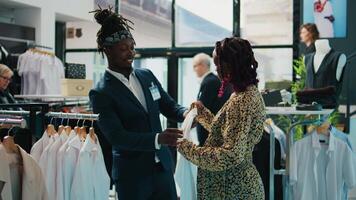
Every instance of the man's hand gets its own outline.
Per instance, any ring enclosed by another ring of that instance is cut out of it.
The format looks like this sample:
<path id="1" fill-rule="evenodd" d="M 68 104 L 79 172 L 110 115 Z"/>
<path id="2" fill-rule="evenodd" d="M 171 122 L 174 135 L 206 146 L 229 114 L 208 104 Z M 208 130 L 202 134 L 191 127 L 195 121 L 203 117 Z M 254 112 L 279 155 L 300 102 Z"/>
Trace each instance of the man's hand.
<path id="1" fill-rule="evenodd" d="M 183 131 L 175 128 L 167 128 L 167 129 L 158 135 L 158 143 L 162 145 L 166 145 L 175 147 L 176 145 L 177 147 L 177 141 L 178 139 L 183 137 Z"/>

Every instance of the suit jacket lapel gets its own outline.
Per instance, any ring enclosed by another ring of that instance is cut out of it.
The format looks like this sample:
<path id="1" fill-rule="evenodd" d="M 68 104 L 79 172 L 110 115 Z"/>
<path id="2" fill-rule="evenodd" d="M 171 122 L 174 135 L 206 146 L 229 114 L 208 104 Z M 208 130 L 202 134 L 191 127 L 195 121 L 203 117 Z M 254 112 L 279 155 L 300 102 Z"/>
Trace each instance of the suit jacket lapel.
<path id="1" fill-rule="evenodd" d="M 149 88 L 151 84 L 143 75 L 139 70 L 135 70 L 135 73 L 138 79 L 141 84 L 142 90 L 143 90 L 146 102 L 147 110 L 149 114 L 150 112 L 153 101 L 151 93 L 149 89 Z"/>
<path id="2" fill-rule="evenodd" d="M 105 80 L 108 81 L 112 81 L 112 83 L 108 85 L 113 88 L 113 91 L 110 92 L 114 92 L 118 91 L 120 96 L 124 96 L 131 100 L 132 102 L 133 103 L 140 107 L 141 109 L 145 111 L 144 107 L 141 104 L 136 97 L 123 83 L 108 72 L 105 72 Z M 143 89 L 143 86 L 142 87 Z"/>

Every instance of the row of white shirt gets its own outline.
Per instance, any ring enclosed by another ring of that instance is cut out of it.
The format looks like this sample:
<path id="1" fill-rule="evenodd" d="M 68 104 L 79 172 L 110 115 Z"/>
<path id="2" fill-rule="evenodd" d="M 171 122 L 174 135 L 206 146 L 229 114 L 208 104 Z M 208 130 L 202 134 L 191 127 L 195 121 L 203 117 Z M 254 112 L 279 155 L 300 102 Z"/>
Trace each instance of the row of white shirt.
<path id="1" fill-rule="evenodd" d="M 293 199 L 298 200 L 310 199 L 317 200 L 342 200 L 345 196 L 345 185 L 347 189 L 351 189 L 356 186 L 356 158 L 355 154 L 351 149 L 346 142 L 338 138 L 332 133 L 327 137 L 314 131 L 313 133 L 298 141 L 291 147 L 290 154 L 290 182 L 292 186 Z"/>
<path id="2" fill-rule="evenodd" d="M 63 64 L 57 57 L 49 55 L 38 53 L 29 50 L 19 56 L 17 68 L 18 72 L 21 77 L 21 95 L 61 95 L 61 79 L 64 78 L 64 68 Z"/>
<path id="3" fill-rule="evenodd" d="M 110 178 L 107 172 L 105 165 L 101 148 L 98 140 L 94 141 L 88 136 L 84 141 L 72 130 L 68 136 L 64 131 L 59 135 L 50 136 L 45 132 L 39 141 L 35 143 L 31 150 L 31 154 L 39 164 L 45 177 L 45 180 L 48 192 L 52 196 L 51 199 L 62 200 L 78 200 L 82 199 L 89 200 L 103 200 L 109 198 L 110 182 Z"/>
<path id="4" fill-rule="evenodd" d="M 41 169 L 33 158 L 20 147 L 18 147 L 20 154 L 14 153 L 8 153 L 5 148 L 0 142 L 0 200 L 19 200 L 23 199 L 30 200 L 49 200 L 43 175 Z"/>

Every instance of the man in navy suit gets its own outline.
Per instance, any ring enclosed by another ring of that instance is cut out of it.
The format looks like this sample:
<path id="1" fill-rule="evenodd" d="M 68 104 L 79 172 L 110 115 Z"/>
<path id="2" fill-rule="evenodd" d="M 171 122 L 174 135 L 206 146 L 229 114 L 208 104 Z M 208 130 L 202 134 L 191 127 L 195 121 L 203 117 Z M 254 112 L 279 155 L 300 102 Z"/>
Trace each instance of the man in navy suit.
<path id="1" fill-rule="evenodd" d="M 130 28 L 126 19 L 106 9 L 96 11 L 95 18 L 102 26 L 98 33 L 98 50 L 104 52 L 107 57 L 109 65 L 102 79 L 94 89 L 89 94 L 94 113 L 99 113 L 98 125 L 101 131 L 112 145 L 113 153 L 113 162 L 112 177 L 117 187 L 118 196 L 120 200 L 173 200 L 177 199 L 176 189 L 173 177 L 173 159 L 167 146 L 176 146 L 178 138 L 182 138 L 182 131 L 175 129 L 167 129 L 162 131 L 159 117 L 160 113 L 173 120 L 182 122 L 187 109 L 180 106 L 162 89 L 161 85 L 151 71 L 144 69 L 133 69 L 132 64 L 135 54 L 134 48 L 135 42 L 130 32 Z"/>
<path id="2" fill-rule="evenodd" d="M 230 87 L 225 88 L 225 91 L 222 97 L 218 97 L 218 93 L 221 86 L 221 82 L 217 76 L 210 71 L 211 60 L 210 56 L 204 53 L 199 53 L 193 57 L 193 69 L 195 72 L 201 83 L 197 99 L 199 101 L 214 114 L 218 112 L 224 104 L 229 98 L 232 92 L 232 88 Z M 205 128 L 198 123 L 196 127 L 197 129 L 197 134 L 200 147 L 203 146 L 208 136 L 208 131 L 204 129 Z"/>

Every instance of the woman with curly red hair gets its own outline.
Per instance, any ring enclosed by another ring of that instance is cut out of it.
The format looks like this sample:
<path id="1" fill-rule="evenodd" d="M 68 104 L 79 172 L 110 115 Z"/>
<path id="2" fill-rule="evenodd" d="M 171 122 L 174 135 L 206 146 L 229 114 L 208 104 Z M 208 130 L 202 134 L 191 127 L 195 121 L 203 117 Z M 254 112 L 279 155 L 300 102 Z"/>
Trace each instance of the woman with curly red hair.
<path id="1" fill-rule="evenodd" d="M 192 108 L 197 108 L 198 112 L 196 119 L 204 128 L 208 130 L 209 135 L 203 147 L 199 147 L 184 138 L 178 145 L 178 151 L 185 157 L 199 167 L 197 188 L 198 192 L 198 199 L 212 199 L 216 200 L 220 199 L 229 200 L 243 199 L 264 200 L 264 191 L 261 178 L 252 161 L 252 154 L 253 148 L 261 139 L 263 132 L 263 123 L 265 119 L 265 107 L 260 93 L 257 87 L 257 71 L 258 64 L 254 57 L 250 43 L 246 40 L 235 37 L 230 37 L 216 43 L 213 55 L 219 77 L 222 81 L 221 91 L 220 96 L 226 86 L 230 84 L 234 87 L 234 92 L 229 99 L 215 116 L 199 102 L 192 103 Z"/>

